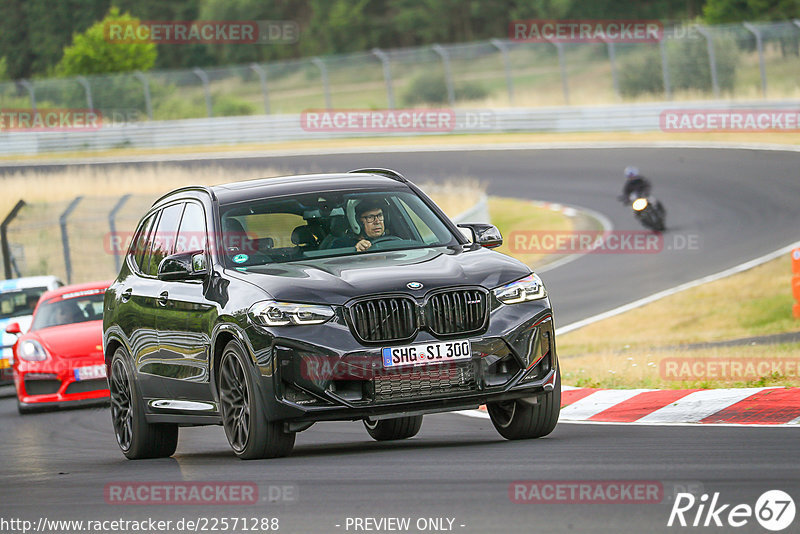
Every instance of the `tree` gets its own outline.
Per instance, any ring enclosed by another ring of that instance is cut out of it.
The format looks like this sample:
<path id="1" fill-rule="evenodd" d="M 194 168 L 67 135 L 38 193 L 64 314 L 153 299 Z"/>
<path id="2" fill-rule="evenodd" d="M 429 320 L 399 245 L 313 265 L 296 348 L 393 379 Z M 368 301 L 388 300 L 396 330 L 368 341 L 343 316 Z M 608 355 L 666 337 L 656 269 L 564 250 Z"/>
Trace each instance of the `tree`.
<path id="1" fill-rule="evenodd" d="M 800 0 L 707 0 L 703 10 L 706 23 L 713 24 L 767 20 L 785 20 L 800 17 Z"/>
<path id="2" fill-rule="evenodd" d="M 112 8 L 104 19 L 88 28 L 84 33 L 73 35 L 73 44 L 65 48 L 63 57 L 56 67 L 57 75 L 68 76 L 129 72 L 138 70 L 143 71 L 150 69 L 155 63 L 157 56 L 155 44 L 148 42 L 114 42 L 108 39 L 105 28 L 112 22 L 127 24 L 136 24 L 140 20 L 127 13 L 121 15 L 117 8 Z"/>

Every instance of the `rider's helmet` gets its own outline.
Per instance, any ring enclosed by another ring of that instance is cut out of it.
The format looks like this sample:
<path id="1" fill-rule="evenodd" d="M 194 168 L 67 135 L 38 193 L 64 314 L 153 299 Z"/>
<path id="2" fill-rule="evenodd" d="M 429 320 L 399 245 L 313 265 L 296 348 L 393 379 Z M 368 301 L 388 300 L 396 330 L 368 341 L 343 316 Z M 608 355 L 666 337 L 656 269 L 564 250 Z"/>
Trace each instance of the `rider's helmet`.
<path id="1" fill-rule="evenodd" d="M 637 167 L 633 166 L 629 166 L 625 168 L 624 173 L 625 177 L 630 180 L 638 176 L 639 176 L 639 170 Z"/>

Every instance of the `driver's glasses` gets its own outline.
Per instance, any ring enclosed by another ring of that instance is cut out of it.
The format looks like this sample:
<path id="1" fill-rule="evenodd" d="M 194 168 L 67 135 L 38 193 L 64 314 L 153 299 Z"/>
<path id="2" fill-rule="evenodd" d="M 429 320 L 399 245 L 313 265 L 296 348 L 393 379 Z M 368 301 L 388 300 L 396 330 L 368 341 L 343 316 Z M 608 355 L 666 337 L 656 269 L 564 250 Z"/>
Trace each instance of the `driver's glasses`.
<path id="1" fill-rule="evenodd" d="M 378 221 L 382 222 L 384 220 L 384 216 L 381 212 L 380 214 L 376 214 L 366 215 L 361 217 L 366 223 L 370 223 L 370 224 L 375 222 Z"/>

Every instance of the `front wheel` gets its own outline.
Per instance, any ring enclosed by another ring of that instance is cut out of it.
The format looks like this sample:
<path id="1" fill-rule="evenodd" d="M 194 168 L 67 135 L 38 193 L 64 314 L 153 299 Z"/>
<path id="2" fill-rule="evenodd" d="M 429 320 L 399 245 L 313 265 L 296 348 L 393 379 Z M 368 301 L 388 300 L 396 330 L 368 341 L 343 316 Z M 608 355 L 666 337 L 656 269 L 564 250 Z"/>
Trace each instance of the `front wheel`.
<path id="1" fill-rule="evenodd" d="M 423 417 L 422 415 L 403 417 L 374 421 L 364 420 L 364 426 L 371 437 L 377 441 L 381 441 L 405 439 L 415 436 L 421 428 Z"/>
<path id="2" fill-rule="evenodd" d="M 550 434 L 554 429 L 559 418 L 561 397 L 561 389 L 560 370 L 557 370 L 556 380 L 552 391 L 539 397 L 538 404 L 531 404 L 523 400 L 516 400 L 487 403 L 487 409 L 492 422 L 498 432 L 505 438 L 511 440 L 537 438 Z"/>
<path id="3" fill-rule="evenodd" d="M 171 456 L 176 450 L 178 438 L 178 426 L 174 424 L 152 424 L 147 422 L 144 410 L 144 403 L 138 392 L 125 350 L 121 347 L 116 350 L 112 359 L 109 382 L 112 422 L 118 444 L 124 455 L 129 459 L 159 458 Z"/>
<path id="4" fill-rule="evenodd" d="M 254 381 L 248 369 L 249 364 L 239 343 L 232 341 L 226 345 L 220 363 L 218 379 L 219 397 L 223 426 L 230 445 L 236 455 L 242 459 L 256 459 L 286 456 L 291 452 L 295 441 L 295 433 L 284 431 L 281 424 L 268 421 Z"/>

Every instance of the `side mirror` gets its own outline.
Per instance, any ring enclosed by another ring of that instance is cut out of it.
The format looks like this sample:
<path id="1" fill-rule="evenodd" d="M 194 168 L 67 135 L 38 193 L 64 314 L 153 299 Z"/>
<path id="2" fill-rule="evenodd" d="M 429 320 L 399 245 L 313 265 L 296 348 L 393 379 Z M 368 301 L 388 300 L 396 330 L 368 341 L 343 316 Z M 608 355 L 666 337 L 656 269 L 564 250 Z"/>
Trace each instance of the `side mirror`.
<path id="1" fill-rule="evenodd" d="M 208 273 L 208 262 L 204 251 L 192 251 L 179 253 L 168 256 L 161 261 L 158 268 L 158 279 L 166 281 L 178 281 L 204 278 Z"/>
<path id="2" fill-rule="evenodd" d="M 466 229 L 472 233 L 472 242 L 486 248 L 494 248 L 502 245 L 503 241 L 501 233 L 494 225 L 482 223 L 465 223 L 456 225 L 460 228 Z"/>
<path id="3" fill-rule="evenodd" d="M 20 326 L 18 322 L 13 322 L 15 323 L 11 323 L 6 327 L 5 332 L 9 334 L 16 335 L 21 335 L 22 333 Z"/>

